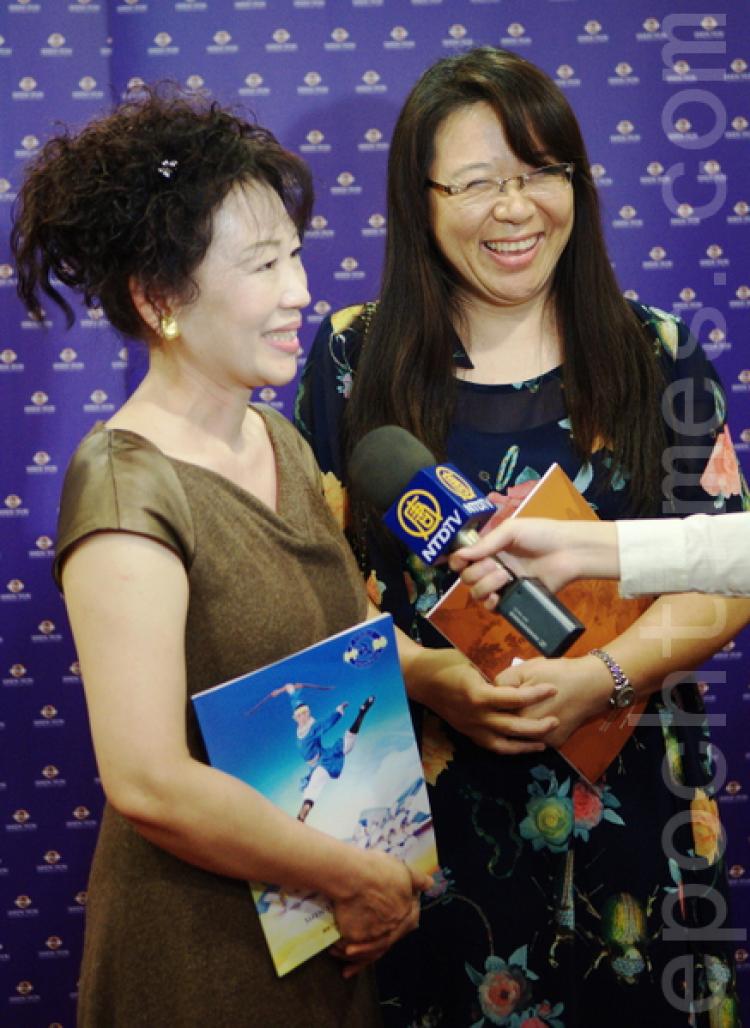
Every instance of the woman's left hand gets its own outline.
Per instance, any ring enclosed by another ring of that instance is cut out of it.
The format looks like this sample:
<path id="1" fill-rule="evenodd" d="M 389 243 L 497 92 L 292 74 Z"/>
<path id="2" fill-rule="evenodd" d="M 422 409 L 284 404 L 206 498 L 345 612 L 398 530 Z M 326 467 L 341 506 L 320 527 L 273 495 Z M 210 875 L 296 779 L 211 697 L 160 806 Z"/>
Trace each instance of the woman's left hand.
<path id="1" fill-rule="evenodd" d="M 555 747 L 562 745 L 574 731 L 588 719 L 607 711 L 613 684 L 608 669 L 597 657 L 588 654 L 580 658 L 558 659 L 535 658 L 510 667 L 496 677 L 495 684 L 510 686 L 552 685 L 557 689 L 556 694 L 522 709 L 519 714 L 524 717 L 540 718 L 552 715 L 559 720 L 559 725 L 551 730 L 543 739 L 546 744 Z"/>
<path id="2" fill-rule="evenodd" d="M 379 882 L 388 880 L 383 874 L 398 868 L 398 874 L 405 884 L 410 879 L 408 890 L 399 896 L 397 889 L 388 896 L 391 901 L 385 911 L 380 909 L 381 904 L 377 895 L 356 895 L 352 904 L 334 905 L 334 913 L 342 937 L 328 949 L 331 954 L 344 962 L 343 974 L 345 978 L 352 977 L 384 955 L 395 942 L 418 926 L 420 913 L 419 894 L 433 886 L 432 876 L 409 867 L 393 856 L 376 850 L 367 850 L 363 856 L 378 869 L 377 875 Z M 372 926 L 385 926 L 385 932 L 371 934 Z M 395 905 L 392 897 L 400 901 Z M 367 938 L 369 925 L 371 937 Z M 351 929 L 347 935 L 347 924 Z M 348 916 L 353 913 L 353 919 Z"/>

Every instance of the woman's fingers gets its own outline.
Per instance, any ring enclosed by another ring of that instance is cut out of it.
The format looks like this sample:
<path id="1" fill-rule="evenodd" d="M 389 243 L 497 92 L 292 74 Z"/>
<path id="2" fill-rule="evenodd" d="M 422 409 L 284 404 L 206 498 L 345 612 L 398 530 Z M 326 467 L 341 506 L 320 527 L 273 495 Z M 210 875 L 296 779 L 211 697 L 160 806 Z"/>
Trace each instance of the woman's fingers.
<path id="1" fill-rule="evenodd" d="M 510 573 L 495 561 L 487 558 L 467 565 L 458 558 L 451 558 L 455 570 L 461 570 L 461 580 L 469 587 L 472 598 L 478 601 L 486 600 L 490 594 L 498 596 L 500 592 L 512 579 Z M 464 564 L 462 571 L 458 564 Z"/>
<path id="2" fill-rule="evenodd" d="M 482 579 L 493 575 L 497 576 L 499 584 L 510 579 L 510 575 L 497 562 L 490 558 L 483 558 L 470 563 L 454 554 L 450 558 L 450 567 L 456 571 L 461 570 L 460 565 L 463 565 L 462 576 L 464 583 L 471 586 Z"/>
<path id="3" fill-rule="evenodd" d="M 553 697 L 557 694 L 557 688 L 551 684 L 543 683 L 535 685 L 528 685 L 520 684 L 516 686 L 503 684 L 494 686 L 488 698 L 488 704 L 491 709 L 497 711 L 516 711 Z"/>
<path id="4" fill-rule="evenodd" d="M 511 717 L 501 717 L 489 722 L 488 727 L 493 728 L 496 734 L 515 739 L 521 739 L 537 741 L 542 739 L 559 725 L 559 719 L 553 715 L 538 718 L 515 715 Z"/>
<path id="5" fill-rule="evenodd" d="M 403 936 L 416 929 L 419 923 L 420 909 L 418 897 L 415 895 L 408 912 L 397 925 L 384 935 L 364 941 L 351 942 L 343 937 L 328 949 L 335 958 L 347 962 L 342 973 L 345 978 L 352 977 L 385 954 L 390 947 Z M 412 870 L 412 877 L 431 884 L 433 879 Z"/>

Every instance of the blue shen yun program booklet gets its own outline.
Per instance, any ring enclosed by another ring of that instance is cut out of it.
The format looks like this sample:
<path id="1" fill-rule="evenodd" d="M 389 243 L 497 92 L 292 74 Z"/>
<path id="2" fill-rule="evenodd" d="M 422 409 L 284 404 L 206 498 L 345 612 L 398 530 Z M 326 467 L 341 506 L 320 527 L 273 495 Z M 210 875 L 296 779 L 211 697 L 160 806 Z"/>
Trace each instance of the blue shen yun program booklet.
<path id="1" fill-rule="evenodd" d="M 197 694 L 193 701 L 211 764 L 245 781 L 291 815 L 329 834 L 363 848 L 378 848 L 431 875 L 438 867 L 432 819 L 398 659 L 392 619 L 385 615 L 355 626 L 269 666 Z M 274 884 L 251 883 L 253 896 L 278 976 L 284 975 L 340 938 L 329 902 L 319 894 L 290 891 Z"/>

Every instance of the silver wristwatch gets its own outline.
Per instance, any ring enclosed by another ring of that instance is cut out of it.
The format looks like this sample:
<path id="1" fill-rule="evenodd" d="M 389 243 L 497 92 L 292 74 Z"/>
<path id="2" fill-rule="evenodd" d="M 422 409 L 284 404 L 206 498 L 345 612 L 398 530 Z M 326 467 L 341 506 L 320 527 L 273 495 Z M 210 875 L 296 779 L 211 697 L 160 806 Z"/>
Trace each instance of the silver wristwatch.
<path id="1" fill-rule="evenodd" d="M 619 709 L 628 707 L 634 704 L 636 700 L 636 693 L 627 676 L 620 667 L 607 652 L 601 649 L 592 649 L 590 653 L 602 660 L 607 667 L 613 679 L 613 690 L 609 700 L 611 706 Z"/>

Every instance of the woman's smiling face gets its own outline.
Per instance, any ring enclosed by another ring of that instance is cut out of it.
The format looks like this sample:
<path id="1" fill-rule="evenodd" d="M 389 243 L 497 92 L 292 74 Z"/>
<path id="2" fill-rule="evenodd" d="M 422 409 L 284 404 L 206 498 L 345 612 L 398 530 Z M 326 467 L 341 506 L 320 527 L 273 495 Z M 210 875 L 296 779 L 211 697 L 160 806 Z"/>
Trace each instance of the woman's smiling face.
<path id="1" fill-rule="evenodd" d="M 174 345 L 175 353 L 216 384 L 237 389 L 285 385 L 296 375 L 299 347 L 298 332 L 302 319 L 301 311 L 310 301 L 297 230 L 276 193 L 269 186 L 254 184 L 232 190 L 214 214 L 212 242 L 193 276 L 199 291 L 196 299 L 175 311 L 181 335 Z"/>
<path id="2" fill-rule="evenodd" d="M 431 211 L 433 234 L 443 255 L 455 270 L 465 294 L 502 307 L 522 305 L 548 296 L 555 268 L 571 234 L 574 217 L 573 187 L 563 179 L 548 197 L 533 199 L 514 183 L 509 183 L 501 193 L 499 189 L 487 199 L 479 203 L 461 194 L 452 196 L 431 189 Z M 463 186 L 476 179 L 512 177 L 535 169 L 520 161 L 509 147 L 501 124 L 492 108 L 482 101 L 453 112 L 441 123 L 435 135 L 435 154 L 429 178 L 439 183 Z M 541 163 L 554 164 L 560 159 L 550 153 Z"/>

